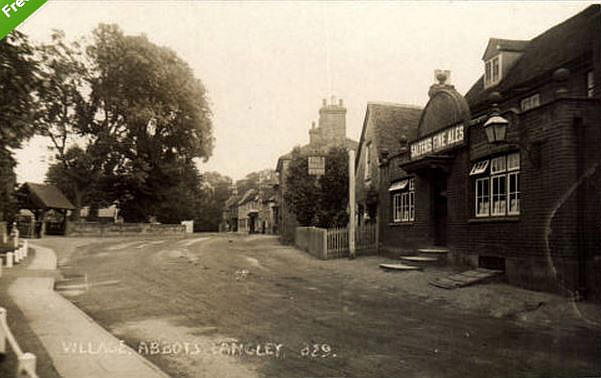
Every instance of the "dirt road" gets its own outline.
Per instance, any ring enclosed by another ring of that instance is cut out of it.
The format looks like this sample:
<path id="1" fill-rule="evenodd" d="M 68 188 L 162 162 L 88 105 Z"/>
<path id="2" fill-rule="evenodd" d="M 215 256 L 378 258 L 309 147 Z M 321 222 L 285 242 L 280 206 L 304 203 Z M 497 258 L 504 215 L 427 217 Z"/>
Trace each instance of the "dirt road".
<path id="1" fill-rule="evenodd" d="M 375 257 L 346 260 L 319 261 L 297 250 L 280 246 L 275 238 L 259 236 L 219 235 L 196 235 L 191 238 L 103 239 L 47 239 L 42 242 L 56 249 L 65 281 L 57 283 L 57 289 L 98 322 L 174 377 L 494 377 L 599 376 L 601 372 L 601 331 L 598 324 L 577 318 L 560 303 L 563 299 L 552 295 L 529 292 L 501 284 L 487 285 L 448 292 L 427 286 L 428 274 L 446 274 L 446 271 L 394 273 L 381 272 L 376 265 L 384 259 Z M 78 249 L 64 247 L 79 240 Z"/>

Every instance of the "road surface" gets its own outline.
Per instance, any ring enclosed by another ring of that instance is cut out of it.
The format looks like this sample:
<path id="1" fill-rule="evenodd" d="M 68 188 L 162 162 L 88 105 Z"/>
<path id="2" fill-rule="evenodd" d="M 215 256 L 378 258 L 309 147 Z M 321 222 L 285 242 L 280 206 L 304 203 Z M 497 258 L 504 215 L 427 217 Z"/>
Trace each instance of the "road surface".
<path id="1" fill-rule="evenodd" d="M 174 377 L 422 377 L 597 376 L 601 374 L 601 332 L 596 324 L 561 320 L 553 310 L 554 320 L 538 321 L 538 306 L 503 312 L 504 301 L 513 306 L 516 294 L 553 300 L 563 300 L 546 294 L 531 293 L 501 284 L 456 290 L 452 293 L 429 287 L 421 272 L 383 272 L 376 266 L 383 258 L 372 257 L 349 260 L 320 261 L 292 248 L 282 247 L 274 237 L 223 234 L 194 236 L 189 238 L 49 239 L 41 241 L 58 250 L 60 268 L 65 279 L 57 284 L 57 289 L 104 327 Z M 74 240 L 79 248 L 67 248 Z"/>

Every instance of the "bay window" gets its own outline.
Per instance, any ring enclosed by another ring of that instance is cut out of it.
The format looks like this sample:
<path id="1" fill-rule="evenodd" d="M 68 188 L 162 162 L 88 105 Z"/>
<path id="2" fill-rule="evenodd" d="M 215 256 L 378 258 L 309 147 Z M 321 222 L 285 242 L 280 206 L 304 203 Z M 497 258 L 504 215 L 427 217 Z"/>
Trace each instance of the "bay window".
<path id="1" fill-rule="evenodd" d="M 512 153 L 487 160 L 483 160 L 475 163 L 470 172 L 470 176 L 476 176 L 475 181 L 475 213 L 476 217 L 519 215 L 520 211 L 520 193 L 519 180 L 520 160 L 519 153 Z"/>

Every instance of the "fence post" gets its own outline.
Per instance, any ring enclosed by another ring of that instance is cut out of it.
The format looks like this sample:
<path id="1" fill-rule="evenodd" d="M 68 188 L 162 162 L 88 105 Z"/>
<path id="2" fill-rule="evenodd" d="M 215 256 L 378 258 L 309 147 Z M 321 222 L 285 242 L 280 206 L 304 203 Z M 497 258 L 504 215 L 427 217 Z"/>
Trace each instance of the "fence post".
<path id="1" fill-rule="evenodd" d="M 323 229 L 321 233 L 322 237 L 322 256 L 324 260 L 327 260 L 328 256 L 328 231 L 327 229 Z"/>
<path id="2" fill-rule="evenodd" d="M 11 252 L 7 252 L 6 255 L 6 267 L 8 268 L 12 268 L 13 266 L 13 253 Z"/>
<path id="3" fill-rule="evenodd" d="M 18 357 L 18 361 L 17 372 L 17 377 L 22 376 L 20 375 L 25 375 L 29 376 L 29 373 L 36 373 L 36 356 L 31 353 L 27 352 Z"/>
<path id="4" fill-rule="evenodd" d="M 5 329 L 5 327 L 7 324 L 7 312 L 5 308 L 1 307 L 0 308 L 0 354 L 5 354 L 6 352 L 6 341 L 7 337 Z"/>
<path id="5" fill-rule="evenodd" d="M 349 152 L 349 216 L 348 235 L 349 233 L 349 258 L 354 260 L 355 256 L 355 151 L 351 149 Z"/>
<path id="6" fill-rule="evenodd" d="M 23 244 L 24 252 L 24 256 L 27 257 L 28 255 L 28 240 L 24 240 Z"/>

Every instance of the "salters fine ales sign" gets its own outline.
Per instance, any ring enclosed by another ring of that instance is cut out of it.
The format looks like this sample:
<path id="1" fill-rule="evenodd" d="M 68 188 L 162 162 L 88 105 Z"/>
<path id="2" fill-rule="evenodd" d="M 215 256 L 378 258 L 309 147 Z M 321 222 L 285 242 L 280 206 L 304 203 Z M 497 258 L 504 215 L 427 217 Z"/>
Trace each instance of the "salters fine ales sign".
<path id="1" fill-rule="evenodd" d="M 418 140 L 410 144 L 410 152 L 411 160 L 414 160 L 431 153 L 443 151 L 463 143 L 464 141 L 464 125 L 455 125 L 457 126 L 450 127 L 428 137 Z"/>

